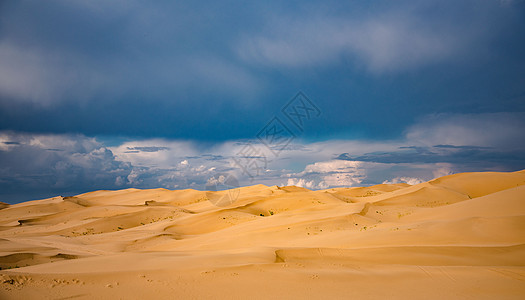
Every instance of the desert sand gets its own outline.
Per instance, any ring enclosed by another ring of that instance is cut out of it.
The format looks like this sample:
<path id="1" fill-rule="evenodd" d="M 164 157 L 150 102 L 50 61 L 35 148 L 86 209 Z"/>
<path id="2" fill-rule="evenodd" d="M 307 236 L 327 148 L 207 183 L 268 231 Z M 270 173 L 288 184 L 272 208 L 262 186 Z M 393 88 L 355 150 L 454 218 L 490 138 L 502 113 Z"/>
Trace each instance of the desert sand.
<path id="1" fill-rule="evenodd" d="M 454 174 L 416 185 L 400 184 L 353 188 L 339 188 L 315 191 L 293 186 L 283 187 L 258 185 L 240 188 L 234 191 L 207 192 L 194 190 L 171 191 L 164 189 L 141 190 L 97 191 L 70 197 L 59 197 L 5 206 L 0 212 L 0 299 L 187 299 L 206 298 L 231 299 L 336 298 L 369 299 L 525 299 L 525 171 L 510 173 L 489 172 Z M 228 193 L 239 197 L 229 206 L 214 206 L 212 202 Z"/>

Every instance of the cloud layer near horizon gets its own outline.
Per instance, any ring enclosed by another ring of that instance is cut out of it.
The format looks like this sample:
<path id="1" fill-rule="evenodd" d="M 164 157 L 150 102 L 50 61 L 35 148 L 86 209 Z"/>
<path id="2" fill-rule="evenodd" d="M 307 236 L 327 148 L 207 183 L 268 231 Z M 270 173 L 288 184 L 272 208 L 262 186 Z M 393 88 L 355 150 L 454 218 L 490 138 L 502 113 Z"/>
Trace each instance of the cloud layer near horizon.
<path id="1" fill-rule="evenodd" d="M 203 146 L 194 141 L 169 140 L 163 139 L 129 140 L 114 146 L 105 145 L 96 139 L 80 135 L 44 135 L 10 132 L 0 132 L 0 177 L 1 201 L 10 202 L 48 197 L 66 192 L 73 194 L 99 189 L 144 188 L 158 188 L 178 189 L 191 188 L 205 190 L 207 182 L 221 174 L 232 174 L 238 178 L 240 185 L 260 184 L 275 185 L 297 185 L 312 189 L 323 189 L 333 187 L 361 186 L 384 183 L 417 183 L 457 172 L 490 170 L 513 171 L 525 168 L 525 134 L 514 128 L 525 127 L 525 117 L 519 113 L 498 114 L 430 115 L 407 128 L 404 139 L 379 142 L 360 140 L 336 140 L 308 143 L 297 140 L 276 156 L 269 151 L 262 152 L 255 159 L 265 156 L 265 166 L 252 178 L 246 175 L 232 159 L 248 144 L 264 149 L 264 145 L 254 141 L 226 142 Z"/>

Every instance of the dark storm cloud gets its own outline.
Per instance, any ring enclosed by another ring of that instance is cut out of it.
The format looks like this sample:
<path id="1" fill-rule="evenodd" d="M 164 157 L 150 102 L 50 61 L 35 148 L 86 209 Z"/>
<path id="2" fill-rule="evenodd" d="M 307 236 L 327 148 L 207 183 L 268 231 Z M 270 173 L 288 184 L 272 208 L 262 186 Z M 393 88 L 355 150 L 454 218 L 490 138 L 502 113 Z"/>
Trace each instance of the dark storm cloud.
<path id="1" fill-rule="evenodd" d="M 395 151 L 371 152 L 360 155 L 353 155 L 349 153 L 343 153 L 336 156 L 337 159 L 344 160 L 395 164 L 410 163 L 447 163 L 455 165 L 458 169 L 466 171 L 475 170 L 494 170 L 517 171 L 525 168 L 525 114 L 520 112 L 512 113 L 460 114 L 448 114 L 428 115 L 421 118 L 419 122 L 406 129 L 405 143 L 416 143 L 420 145 L 401 146 Z M 444 144 L 451 142 L 456 144 Z"/>
<path id="2" fill-rule="evenodd" d="M 525 83 L 523 2 L 517 1 L 381 1 L 373 3 L 330 1 L 321 3 L 306 1 L 284 3 L 277 1 L 253 3 L 202 1 L 187 3 L 123 1 L 57 1 L 44 2 L 24 1 L 4 1 L 0 13 L 0 128 L 20 131 L 139 136 L 195 139 L 203 141 L 219 141 L 252 137 L 298 90 L 302 90 L 316 102 L 324 114 L 303 133 L 308 139 L 345 138 L 385 138 L 397 135 L 419 115 L 436 112 L 465 112 L 468 108 L 476 112 L 525 110 L 522 98 Z"/>
<path id="3" fill-rule="evenodd" d="M 140 152 L 140 151 L 145 152 L 156 152 L 164 150 L 169 150 L 169 148 L 168 147 L 150 146 L 148 147 L 127 147 L 128 150 L 131 150 L 127 152 L 130 153 L 135 153 L 135 151 Z"/>
<path id="4" fill-rule="evenodd" d="M 480 150 L 491 149 L 491 147 L 472 146 L 464 146 L 446 145 L 435 145 L 432 147 L 436 148 L 455 149 L 474 150 Z M 401 146 L 400 148 L 402 148 Z"/>
<path id="5" fill-rule="evenodd" d="M 111 151 L 93 139 L 81 136 L 33 135 L 11 133 L 1 133 L 1 138 L 18 139 L 17 142 L 5 143 L 5 147 L 0 147 L 0 201 L 10 202 L 29 199 L 34 196 L 39 198 L 55 196 L 65 193 L 79 193 L 101 188 L 110 189 L 122 187 L 123 179 L 127 178 L 131 171 L 130 163 L 116 161 L 115 157 Z M 47 147 L 59 145 L 60 149 Z"/>
<path id="6" fill-rule="evenodd" d="M 525 154 L 521 151 L 501 151 L 469 146 L 454 146 L 445 150 L 436 147 L 420 148 L 413 150 L 402 150 L 394 152 L 378 153 L 369 153 L 359 156 L 352 156 L 347 153 L 340 154 L 337 158 L 343 160 L 372 162 L 387 163 L 446 163 L 466 165 L 472 166 L 477 165 L 489 165 L 492 167 L 496 165 L 506 166 L 507 169 L 514 170 L 520 170 L 525 168 Z"/>
<path id="7" fill-rule="evenodd" d="M 192 157 L 190 156 L 186 158 L 203 158 L 207 160 L 214 161 L 219 160 L 223 160 L 227 159 L 225 157 L 221 155 L 203 154 L 202 156 Z"/>

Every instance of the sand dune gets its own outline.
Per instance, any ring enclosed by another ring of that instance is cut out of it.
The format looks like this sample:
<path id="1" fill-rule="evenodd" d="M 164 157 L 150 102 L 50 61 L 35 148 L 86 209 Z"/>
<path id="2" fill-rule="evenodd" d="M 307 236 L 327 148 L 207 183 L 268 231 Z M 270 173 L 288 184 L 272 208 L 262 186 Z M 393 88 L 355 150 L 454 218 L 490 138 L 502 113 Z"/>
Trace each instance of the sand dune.
<path id="1" fill-rule="evenodd" d="M 215 206 L 214 202 L 232 191 L 207 192 L 192 190 L 171 191 L 166 189 L 105 191 L 97 191 L 70 197 L 58 197 L 0 207 L 0 299 L 125 298 L 328 298 L 416 298 L 523 299 L 525 295 L 525 171 L 509 173 L 466 173 L 451 175 L 416 185 L 399 184 L 311 191 L 303 188 L 256 185 L 237 189 L 234 194 L 238 198 L 229 206 Z"/>

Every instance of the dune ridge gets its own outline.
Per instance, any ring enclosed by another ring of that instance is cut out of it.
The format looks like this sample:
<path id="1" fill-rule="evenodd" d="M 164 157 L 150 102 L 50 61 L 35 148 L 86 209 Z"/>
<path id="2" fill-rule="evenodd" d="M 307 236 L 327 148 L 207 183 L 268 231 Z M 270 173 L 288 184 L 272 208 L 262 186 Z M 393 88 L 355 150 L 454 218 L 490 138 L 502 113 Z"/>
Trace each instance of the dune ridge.
<path id="1" fill-rule="evenodd" d="M 304 188 L 256 185 L 238 189 L 238 200 L 225 207 L 214 206 L 209 198 L 222 196 L 229 191 L 209 192 L 188 189 L 175 191 L 165 189 L 104 191 L 96 191 L 69 197 L 57 197 L 11 205 L 0 205 L 0 295 L 2 299 L 29 298 L 44 295 L 50 299 L 70 297 L 111 299 L 117 296 L 131 298 L 148 297 L 171 298 L 175 297 L 256 298 L 348 297 L 373 298 L 384 296 L 391 298 L 421 297 L 434 298 L 523 298 L 525 293 L 525 170 L 511 173 L 497 172 L 463 173 L 446 176 L 413 186 L 406 184 L 384 184 L 368 187 L 340 188 L 312 191 Z M 428 290 L 437 288 L 434 294 L 428 294 Z M 264 293 L 254 293 L 263 286 Z"/>

